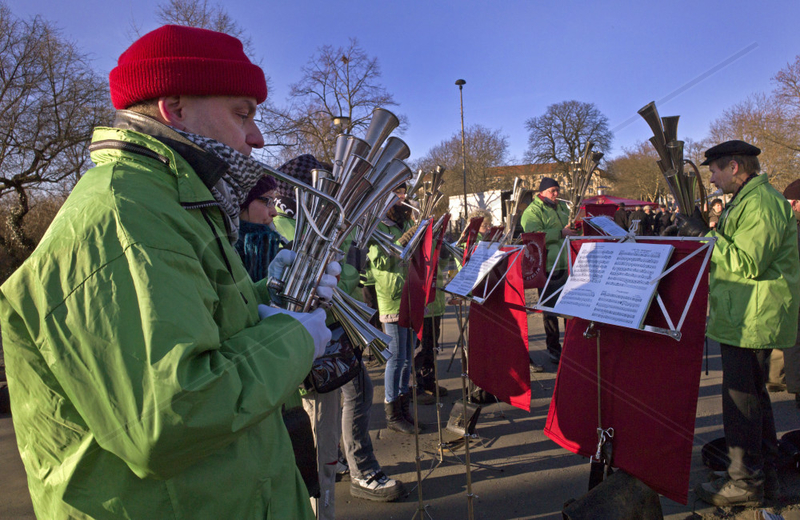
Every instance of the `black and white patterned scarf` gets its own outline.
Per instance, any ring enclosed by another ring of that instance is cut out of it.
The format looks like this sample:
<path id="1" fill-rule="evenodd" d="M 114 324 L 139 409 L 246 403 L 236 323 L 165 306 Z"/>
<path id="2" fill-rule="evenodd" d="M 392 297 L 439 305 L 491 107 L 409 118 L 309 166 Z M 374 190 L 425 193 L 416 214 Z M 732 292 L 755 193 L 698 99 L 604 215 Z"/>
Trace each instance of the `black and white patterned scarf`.
<path id="1" fill-rule="evenodd" d="M 191 142 L 224 161 L 229 167 L 217 183 L 210 190 L 214 198 L 221 206 L 229 228 L 228 237 L 231 243 L 235 243 L 238 238 L 240 205 L 246 200 L 248 194 L 258 181 L 265 173 L 264 167 L 256 160 L 239 152 L 231 147 L 213 139 L 184 131 L 175 130 Z"/>

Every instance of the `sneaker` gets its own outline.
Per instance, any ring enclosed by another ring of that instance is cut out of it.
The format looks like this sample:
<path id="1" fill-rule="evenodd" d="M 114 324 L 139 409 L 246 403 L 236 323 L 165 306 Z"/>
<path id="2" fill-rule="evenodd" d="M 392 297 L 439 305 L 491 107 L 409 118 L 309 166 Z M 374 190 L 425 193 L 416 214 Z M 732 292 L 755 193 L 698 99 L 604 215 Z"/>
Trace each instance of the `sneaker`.
<path id="1" fill-rule="evenodd" d="M 348 463 L 340 453 L 338 460 L 337 460 L 335 481 L 337 482 L 341 481 L 350 477 L 350 471 Z"/>
<path id="2" fill-rule="evenodd" d="M 541 373 L 545 371 L 544 365 L 540 365 L 536 363 L 531 359 L 529 358 L 530 369 L 530 373 Z"/>
<path id="3" fill-rule="evenodd" d="M 364 478 L 352 478 L 350 492 L 353 497 L 382 502 L 389 502 L 397 500 L 405 495 L 405 490 L 402 482 L 387 477 L 381 469 L 364 475 Z"/>
<path id="4" fill-rule="evenodd" d="M 695 488 L 695 492 L 699 498 L 710 504 L 723 507 L 736 506 L 757 506 L 761 504 L 763 500 L 763 491 L 760 489 L 751 489 L 741 488 L 735 485 L 733 481 L 726 477 L 722 477 L 713 482 L 700 484 Z"/>
<path id="5" fill-rule="evenodd" d="M 547 351 L 551 362 L 557 365 L 560 361 L 560 356 L 561 356 L 560 352 Z"/>
<path id="6" fill-rule="evenodd" d="M 764 490 L 763 495 L 766 500 L 779 500 L 782 496 L 782 491 L 780 482 L 777 471 L 773 469 L 774 470 L 764 470 Z M 711 471 L 709 474 L 709 482 L 713 482 L 721 478 L 727 479 L 727 471 Z"/>

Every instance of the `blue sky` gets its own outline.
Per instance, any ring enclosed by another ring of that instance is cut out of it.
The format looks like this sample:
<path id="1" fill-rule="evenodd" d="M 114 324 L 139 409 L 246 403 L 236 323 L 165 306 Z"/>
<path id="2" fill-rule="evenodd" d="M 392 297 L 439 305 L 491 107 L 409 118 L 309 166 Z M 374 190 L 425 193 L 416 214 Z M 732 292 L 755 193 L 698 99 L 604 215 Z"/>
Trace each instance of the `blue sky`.
<path id="1" fill-rule="evenodd" d="M 509 0 L 345 1 L 310 1 L 227 0 L 224 7 L 251 36 L 264 71 L 273 79 L 271 95 L 282 105 L 291 83 L 299 80 L 300 68 L 321 45 L 346 45 L 349 37 L 356 37 L 368 54 L 379 58 L 383 83 L 401 105 L 395 111 L 407 115 L 410 125 L 404 137 L 416 159 L 460 129 L 459 95 L 455 80 L 463 77 L 465 122 L 500 130 L 509 137 L 510 155 L 520 160 L 527 146 L 526 119 L 542 114 L 549 104 L 572 99 L 594 103 L 608 118 L 616 136 L 610 158 L 652 134 L 635 112 L 650 101 L 657 101 L 661 115 L 681 115 L 679 138 L 706 138 L 710 123 L 730 107 L 753 93 L 772 89 L 771 77 L 800 53 L 800 2 L 783 0 L 758 2 L 730 1 L 609 2 Z M 106 75 L 130 41 L 132 21 L 145 31 L 154 29 L 156 0 L 6 0 L 15 16 L 25 17 L 38 14 L 57 23 L 93 59 L 96 70 Z M 719 66 L 737 54 L 744 54 L 723 68 Z"/>

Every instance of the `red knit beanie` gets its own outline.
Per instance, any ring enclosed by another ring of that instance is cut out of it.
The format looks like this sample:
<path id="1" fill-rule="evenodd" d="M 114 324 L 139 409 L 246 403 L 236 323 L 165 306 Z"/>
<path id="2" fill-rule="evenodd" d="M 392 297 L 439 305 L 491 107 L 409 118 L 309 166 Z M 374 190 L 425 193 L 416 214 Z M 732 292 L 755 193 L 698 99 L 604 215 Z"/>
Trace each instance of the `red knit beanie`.
<path id="1" fill-rule="evenodd" d="M 259 105 L 267 98 L 267 89 L 265 77 L 261 68 L 251 63 L 245 54 L 241 41 L 229 35 L 204 29 L 182 26 L 166 25 L 143 36 L 132 44 L 119 58 L 118 66 L 110 72 L 110 87 L 112 102 L 115 108 L 124 109 L 138 102 L 171 95 L 222 96 L 226 95 L 254 97 Z"/>

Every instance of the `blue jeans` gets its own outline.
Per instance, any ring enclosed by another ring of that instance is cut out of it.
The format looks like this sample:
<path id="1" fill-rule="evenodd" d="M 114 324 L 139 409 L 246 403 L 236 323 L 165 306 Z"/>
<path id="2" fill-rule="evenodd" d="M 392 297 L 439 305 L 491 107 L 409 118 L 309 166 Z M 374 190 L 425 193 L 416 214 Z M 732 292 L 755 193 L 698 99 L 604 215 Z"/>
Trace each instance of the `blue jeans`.
<path id="1" fill-rule="evenodd" d="M 370 412 L 373 396 L 373 384 L 367 371 L 362 362 L 361 372 L 351 381 L 341 387 L 343 399 L 342 412 L 342 427 L 341 444 L 349 466 L 352 477 L 362 479 L 372 471 L 380 470 L 380 466 L 375 457 L 369 432 Z"/>
<path id="2" fill-rule="evenodd" d="M 412 342 L 413 332 L 410 328 L 401 327 L 396 323 L 384 323 L 384 332 L 393 338 L 387 347 L 391 355 L 385 366 L 385 401 L 390 403 L 398 399 L 400 394 L 408 394 L 410 377 L 411 363 L 413 352 Z"/>

